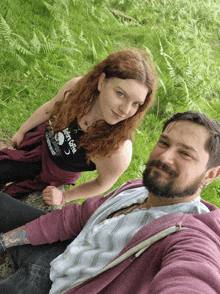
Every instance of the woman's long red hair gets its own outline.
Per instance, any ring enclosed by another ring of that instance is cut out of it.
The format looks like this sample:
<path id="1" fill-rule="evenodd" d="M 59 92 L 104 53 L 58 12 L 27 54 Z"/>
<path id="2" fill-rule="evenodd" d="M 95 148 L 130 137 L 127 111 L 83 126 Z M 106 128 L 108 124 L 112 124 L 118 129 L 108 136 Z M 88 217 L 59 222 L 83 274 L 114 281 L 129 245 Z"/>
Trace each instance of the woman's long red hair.
<path id="1" fill-rule="evenodd" d="M 90 112 L 99 94 L 97 86 L 100 75 L 104 72 L 106 79 L 112 78 L 129 79 L 135 79 L 148 87 L 148 93 L 144 104 L 140 106 L 135 115 L 114 125 L 110 125 L 104 121 L 98 121 L 88 128 L 80 140 L 79 145 L 85 148 L 88 160 L 95 157 L 103 157 L 112 155 L 118 148 L 121 143 L 132 138 L 135 131 L 148 109 L 152 106 L 156 90 L 157 74 L 153 62 L 147 54 L 144 55 L 132 50 L 124 50 L 109 55 L 106 59 L 94 66 L 93 70 L 88 73 L 79 80 L 72 90 L 65 93 L 63 100 L 56 103 L 52 111 L 51 126 L 56 133 L 67 127 L 72 128 L 77 127 L 77 121 Z"/>

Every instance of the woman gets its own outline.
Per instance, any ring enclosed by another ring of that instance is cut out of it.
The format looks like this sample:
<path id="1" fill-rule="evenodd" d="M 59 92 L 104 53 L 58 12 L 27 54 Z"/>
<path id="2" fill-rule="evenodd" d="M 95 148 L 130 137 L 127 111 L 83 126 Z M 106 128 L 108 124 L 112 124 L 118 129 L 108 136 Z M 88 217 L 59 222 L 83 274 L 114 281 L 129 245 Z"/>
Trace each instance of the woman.
<path id="1" fill-rule="evenodd" d="M 91 72 L 82 77 L 75 78 L 66 83 L 56 96 L 36 110 L 11 139 L 11 145 L 17 148 L 17 150 L 4 149 L 0 153 L 0 184 L 13 183 L 7 186 L 4 192 L 12 196 L 21 196 L 32 190 L 43 190 L 42 197 L 47 205 L 59 205 L 75 199 L 91 197 L 105 192 L 111 187 L 130 164 L 132 152 L 132 136 L 146 112 L 152 104 L 155 94 L 156 87 L 154 67 L 152 61 L 146 59 L 139 53 L 129 50 L 125 50 L 111 54 L 104 60 L 96 65 Z M 62 185 L 75 183 L 82 171 L 95 170 L 99 173 L 97 177 L 63 193 L 56 188 Z"/>

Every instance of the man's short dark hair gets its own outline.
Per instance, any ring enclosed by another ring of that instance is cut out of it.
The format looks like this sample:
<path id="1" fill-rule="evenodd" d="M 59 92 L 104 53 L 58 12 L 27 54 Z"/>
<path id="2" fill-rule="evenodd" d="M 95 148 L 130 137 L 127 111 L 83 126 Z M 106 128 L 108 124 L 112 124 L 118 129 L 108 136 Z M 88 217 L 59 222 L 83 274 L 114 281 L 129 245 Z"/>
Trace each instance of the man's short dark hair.
<path id="1" fill-rule="evenodd" d="M 206 115 L 205 114 L 190 110 L 190 111 L 178 113 L 175 114 L 167 120 L 164 124 L 163 131 L 166 129 L 169 124 L 175 121 L 189 121 L 200 125 L 206 128 L 207 131 L 209 132 L 210 136 L 207 142 L 206 141 L 205 149 L 209 154 L 209 160 L 207 168 L 210 169 L 208 168 L 214 167 L 220 165 L 220 123 L 216 120 L 212 119 Z"/>

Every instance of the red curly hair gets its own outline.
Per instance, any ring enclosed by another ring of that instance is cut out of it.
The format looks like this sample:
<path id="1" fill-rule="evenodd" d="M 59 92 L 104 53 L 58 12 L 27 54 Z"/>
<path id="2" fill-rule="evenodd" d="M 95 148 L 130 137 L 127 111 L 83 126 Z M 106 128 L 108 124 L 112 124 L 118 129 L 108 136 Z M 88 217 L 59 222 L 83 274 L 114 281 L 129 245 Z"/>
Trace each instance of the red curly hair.
<path id="1" fill-rule="evenodd" d="M 157 74 L 153 63 L 149 56 L 132 50 L 123 50 L 109 55 L 106 59 L 94 66 L 93 70 L 88 73 L 79 80 L 72 90 L 65 93 L 63 100 L 56 103 L 52 111 L 51 126 L 55 134 L 67 127 L 71 129 L 77 126 L 77 121 L 90 112 L 99 94 L 98 87 L 98 81 L 101 73 L 105 73 L 105 79 L 115 78 L 126 79 L 134 79 L 147 86 L 148 92 L 144 104 L 140 106 L 135 115 L 114 125 L 110 125 L 104 121 L 98 121 L 88 128 L 84 135 L 80 138 L 79 147 L 85 147 L 88 161 L 95 157 L 103 157 L 110 156 L 118 149 L 120 144 L 128 139 L 132 139 L 135 131 L 148 109 L 152 106 L 155 95 L 157 82 Z"/>

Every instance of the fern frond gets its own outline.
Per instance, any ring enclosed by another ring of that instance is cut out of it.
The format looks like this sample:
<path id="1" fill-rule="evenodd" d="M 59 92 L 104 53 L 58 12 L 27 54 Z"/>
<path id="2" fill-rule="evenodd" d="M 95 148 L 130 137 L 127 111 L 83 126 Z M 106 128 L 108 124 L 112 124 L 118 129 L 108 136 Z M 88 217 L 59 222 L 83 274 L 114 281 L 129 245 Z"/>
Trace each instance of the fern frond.
<path id="1" fill-rule="evenodd" d="M 165 85 L 162 79 L 160 77 L 159 80 L 159 85 L 163 87 L 161 88 L 163 88 L 165 93 L 167 94 L 166 86 Z"/>
<path id="2" fill-rule="evenodd" d="M 43 50 L 45 53 L 52 52 L 56 49 L 57 46 L 55 46 L 57 45 L 49 41 L 50 40 L 46 37 L 45 36 L 40 30 L 39 33 L 43 39 L 43 43 L 42 41 L 41 46 Z"/>
<path id="3" fill-rule="evenodd" d="M 81 30 L 80 34 L 79 39 L 85 43 L 87 45 L 89 45 L 88 41 L 84 38 L 83 30 L 81 28 Z"/>
<path id="4" fill-rule="evenodd" d="M 69 0 L 55 0 L 53 4 L 54 5 L 49 4 L 48 2 L 44 1 L 42 2 L 44 3 L 46 7 L 54 17 L 56 20 L 60 20 L 63 16 L 64 15 L 69 16 Z"/>
<path id="5" fill-rule="evenodd" d="M 61 1 L 62 4 L 65 8 L 67 16 L 69 16 L 69 7 L 68 9 L 69 4 L 69 0 L 58 0 Z"/>
<path id="6" fill-rule="evenodd" d="M 17 37 L 23 44 L 25 46 L 28 48 L 30 47 L 27 41 L 21 36 L 17 34 L 13 33 L 12 34 L 12 35 Z"/>
<path id="7" fill-rule="evenodd" d="M 54 7 L 45 1 L 43 1 L 43 2 L 48 10 L 52 13 L 54 13 Z"/>
<path id="8" fill-rule="evenodd" d="M 103 46 L 103 47 L 108 48 L 108 42 L 106 39 L 103 43 L 103 41 L 99 36 L 98 38 L 99 40 Z"/>
<path id="9" fill-rule="evenodd" d="M 60 28 L 61 34 L 62 32 L 63 41 L 65 41 L 75 46 L 76 44 L 70 32 L 68 24 L 65 20 L 62 20 L 61 23 Z"/>
<path id="10" fill-rule="evenodd" d="M 181 81 L 185 84 L 184 85 L 186 92 L 187 96 L 186 97 L 186 101 L 189 101 L 189 91 L 186 83 L 184 79 L 182 78 L 184 77 L 179 76 L 180 80 L 183 80 Z"/>
<path id="11" fill-rule="evenodd" d="M 171 77 L 175 77 L 175 75 L 176 77 L 175 72 L 172 66 L 166 57 L 164 57 L 166 62 L 168 66 L 169 72 Z"/>
<path id="12" fill-rule="evenodd" d="M 149 55 L 150 56 L 153 61 L 154 59 L 154 57 L 151 51 L 147 46 L 143 46 L 143 47 Z"/>
<path id="13" fill-rule="evenodd" d="M 37 71 L 44 80 L 45 78 L 43 74 L 40 69 L 40 67 L 37 59 L 35 62 L 35 65 L 33 67 L 34 71 Z"/>
<path id="14" fill-rule="evenodd" d="M 30 42 L 33 47 L 34 51 L 38 53 L 40 52 L 41 47 L 41 43 L 38 38 L 35 32 L 34 33 L 33 37 Z"/>
<path id="15" fill-rule="evenodd" d="M 9 53 L 11 53 L 18 61 L 18 62 L 24 66 L 26 66 L 27 65 L 23 58 L 17 53 L 21 53 L 25 55 L 32 55 L 32 53 L 28 50 L 29 48 L 29 46 L 25 39 L 21 36 L 17 34 L 13 33 L 12 29 L 10 27 L 2 16 L 1 15 L 0 22 L 0 28 L 4 39 L 8 44 L 7 43 Z M 26 46 L 27 48 L 23 47 Z"/>
<path id="16" fill-rule="evenodd" d="M 73 70 L 75 69 L 75 65 L 74 64 L 76 61 L 70 58 L 69 59 L 69 55 L 68 57 L 65 53 L 64 55 L 66 58 L 66 60 Z"/>
<path id="17" fill-rule="evenodd" d="M 27 64 L 21 56 L 14 51 L 11 52 L 11 53 L 17 60 L 21 65 L 26 66 L 27 66 Z"/>
<path id="18" fill-rule="evenodd" d="M 2 36 L 3 36 L 6 41 L 7 39 L 7 41 L 11 39 L 11 37 L 12 31 L 10 27 L 2 16 L 1 15 L 0 24 L 0 34 L 2 34 Z"/>
<path id="19" fill-rule="evenodd" d="M 95 60 L 99 57 L 98 56 L 96 49 L 94 45 L 93 38 L 92 41 L 92 51 L 94 60 Z"/>
<path id="20" fill-rule="evenodd" d="M 161 75 L 162 73 L 162 72 L 160 68 L 160 67 L 156 61 L 154 61 L 155 66 L 157 70 Z"/>
<path id="21" fill-rule="evenodd" d="M 45 53 L 54 52 L 54 51 L 56 48 L 57 47 L 56 44 L 55 44 L 48 42 L 46 44 L 42 44 L 42 48 Z"/>
<path id="22" fill-rule="evenodd" d="M 11 39 L 9 42 L 9 46 L 11 50 L 13 47 L 13 49 L 18 51 L 19 52 L 20 52 L 25 55 L 33 55 L 31 52 L 17 42 L 17 40 L 15 40 Z"/>
<path id="23" fill-rule="evenodd" d="M 54 30 L 54 26 L 52 29 L 52 33 L 50 34 L 52 34 L 52 38 L 53 40 L 57 40 L 58 38 L 58 36 L 55 29 Z"/>

